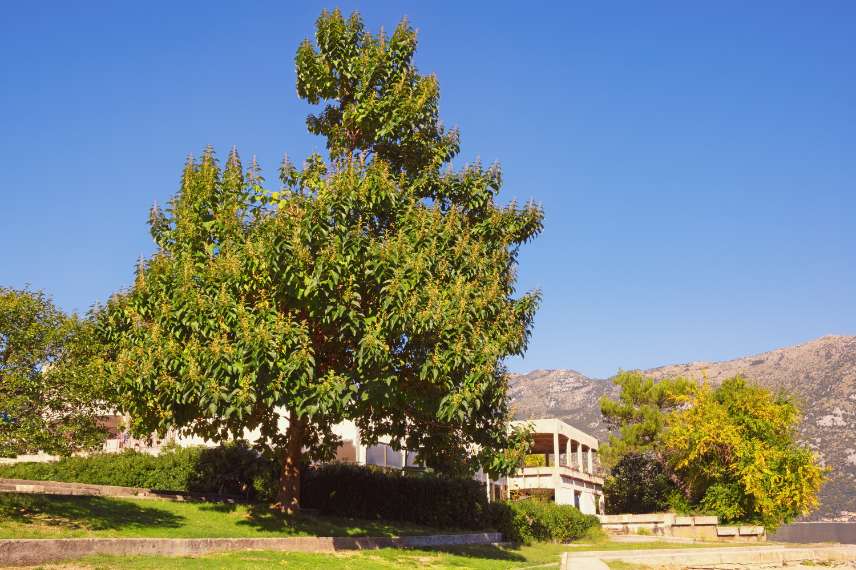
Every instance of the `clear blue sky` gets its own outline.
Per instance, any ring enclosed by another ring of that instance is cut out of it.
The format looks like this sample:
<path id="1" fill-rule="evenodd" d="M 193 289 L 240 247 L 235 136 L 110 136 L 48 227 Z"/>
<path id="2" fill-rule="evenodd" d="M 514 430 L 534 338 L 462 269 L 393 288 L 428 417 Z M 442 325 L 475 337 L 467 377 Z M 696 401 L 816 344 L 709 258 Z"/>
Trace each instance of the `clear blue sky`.
<path id="1" fill-rule="evenodd" d="M 856 2 L 850 0 L 678 2 L 437 2 L 338 4 L 347 12 L 358 7 L 371 29 L 391 29 L 404 14 L 420 30 L 419 70 L 439 75 L 444 122 L 461 127 L 464 159 L 500 160 L 505 171 L 504 198 L 537 199 L 546 208 L 546 231 L 521 255 L 520 286 L 543 289 L 544 301 L 526 359 L 509 362 L 513 369 L 570 367 L 600 378 L 623 368 L 742 356 L 830 334 L 856 334 Z M 4 0 L 0 52 L 0 285 L 45 288 L 64 309 L 82 311 L 130 282 L 136 257 L 153 251 L 146 225 L 147 208 L 172 196 L 185 156 L 211 142 L 222 156 L 236 143 L 245 158 L 257 154 L 272 181 L 282 152 L 299 159 L 324 145 L 304 130 L 308 107 L 295 96 L 293 54 L 325 4 L 278 2 L 37 2 Z"/>

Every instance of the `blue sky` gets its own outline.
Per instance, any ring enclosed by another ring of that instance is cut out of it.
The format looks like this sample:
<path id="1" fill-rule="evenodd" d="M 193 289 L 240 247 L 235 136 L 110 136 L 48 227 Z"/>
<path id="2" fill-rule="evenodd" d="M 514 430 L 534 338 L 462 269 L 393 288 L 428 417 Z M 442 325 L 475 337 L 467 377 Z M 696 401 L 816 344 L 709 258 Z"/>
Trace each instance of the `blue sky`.
<path id="1" fill-rule="evenodd" d="M 804 341 L 826 334 L 856 334 L 856 33 L 856 3 L 850 1 L 566 2 L 557 3 L 379 2 L 324 4 L 273 2 L 5 2 L 0 3 L 5 24 L 0 42 L 0 285 L 46 289 L 64 309 L 82 311 L 130 282 L 135 259 L 153 250 L 145 222 L 149 205 L 173 195 L 184 158 L 212 143 L 222 156 L 236 143 L 245 159 L 256 154 L 272 181 L 282 152 L 298 159 L 325 147 L 304 129 L 308 106 L 295 96 L 293 54 L 323 7 L 361 10 L 370 29 L 392 29 L 405 14 L 420 32 L 419 69 L 438 74 L 442 90 L 441 113 L 447 124 L 461 127 L 464 160 L 501 161 L 505 176 L 504 198 L 536 199 L 546 208 L 546 232 L 523 251 L 519 273 L 521 288 L 542 288 L 544 298 L 527 357 L 509 362 L 512 369 L 571 368 L 601 378 L 621 368 L 646 368 L 666 363 L 731 358 Z"/>

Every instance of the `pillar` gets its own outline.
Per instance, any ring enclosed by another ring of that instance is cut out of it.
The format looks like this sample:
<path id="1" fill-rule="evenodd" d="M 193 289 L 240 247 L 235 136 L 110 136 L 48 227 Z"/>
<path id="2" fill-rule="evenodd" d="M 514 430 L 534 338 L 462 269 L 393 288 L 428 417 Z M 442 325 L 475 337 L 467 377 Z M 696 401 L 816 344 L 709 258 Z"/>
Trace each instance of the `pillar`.
<path id="1" fill-rule="evenodd" d="M 554 473 L 558 478 L 559 474 L 559 444 L 558 423 L 554 424 L 553 440 L 554 462 Z"/>
<path id="2" fill-rule="evenodd" d="M 355 463 L 358 465 L 366 465 L 366 454 L 367 450 L 365 446 L 361 443 L 361 436 L 359 428 L 355 428 L 355 434 L 354 438 L 353 443 L 355 447 Z"/>
<path id="3" fill-rule="evenodd" d="M 567 438 L 566 443 L 566 466 L 570 468 L 572 467 L 572 442 L 571 438 Z"/>
<path id="4" fill-rule="evenodd" d="M 589 474 L 593 474 L 593 462 L 594 452 L 593 450 L 590 446 L 588 449 L 588 472 Z"/>
<path id="5" fill-rule="evenodd" d="M 583 472 L 583 446 L 581 442 L 577 442 L 577 465 L 578 471 Z"/>

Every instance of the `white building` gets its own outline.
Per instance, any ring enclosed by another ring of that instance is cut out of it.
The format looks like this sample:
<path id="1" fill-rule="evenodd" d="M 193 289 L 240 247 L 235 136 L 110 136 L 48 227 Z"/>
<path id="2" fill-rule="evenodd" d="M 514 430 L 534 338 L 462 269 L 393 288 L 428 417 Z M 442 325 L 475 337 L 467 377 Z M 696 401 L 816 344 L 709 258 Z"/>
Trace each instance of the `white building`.
<path id="1" fill-rule="evenodd" d="M 541 466 L 524 466 L 514 475 L 506 478 L 505 484 L 510 495 L 549 494 L 557 504 L 573 505 L 586 514 L 603 514 L 603 478 L 597 474 L 598 463 L 597 458 L 598 442 L 596 438 L 558 419 L 538 419 L 517 422 L 513 424 L 529 424 L 534 430 L 534 444 L 530 454 L 534 456 L 544 455 L 544 459 Z"/>

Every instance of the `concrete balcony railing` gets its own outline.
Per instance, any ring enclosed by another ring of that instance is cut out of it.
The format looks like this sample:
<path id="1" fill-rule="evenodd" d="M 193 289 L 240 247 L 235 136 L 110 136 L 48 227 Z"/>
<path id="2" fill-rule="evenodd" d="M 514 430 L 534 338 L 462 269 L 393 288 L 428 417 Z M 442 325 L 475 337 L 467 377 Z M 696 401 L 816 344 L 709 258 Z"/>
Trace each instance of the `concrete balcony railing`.
<path id="1" fill-rule="evenodd" d="M 562 478 L 566 477 L 580 480 L 601 485 L 603 484 L 603 478 L 595 474 L 587 473 L 576 468 L 560 465 L 557 470 L 554 466 L 526 467 L 522 468 L 509 478 L 535 478 L 550 477 L 558 473 Z"/>

